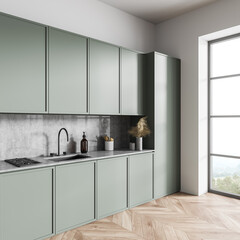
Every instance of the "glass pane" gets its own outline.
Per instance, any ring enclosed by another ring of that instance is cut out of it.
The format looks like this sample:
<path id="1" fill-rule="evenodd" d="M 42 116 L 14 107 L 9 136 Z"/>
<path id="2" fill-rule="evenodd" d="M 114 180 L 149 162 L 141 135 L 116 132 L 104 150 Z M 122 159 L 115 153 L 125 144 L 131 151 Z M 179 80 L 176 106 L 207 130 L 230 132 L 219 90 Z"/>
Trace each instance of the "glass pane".
<path id="1" fill-rule="evenodd" d="M 210 81 L 211 87 L 211 94 L 210 92 L 211 100 L 210 99 L 211 106 L 211 115 L 240 115 L 240 77 L 233 77 L 231 78 L 227 78 L 212 80 Z M 239 69 L 240 67 L 240 62 L 239 64 Z"/>
<path id="2" fill-rule="evenodd" d="M 224 192 L 240 195 L 240 159 L 219 157 L 213 156 L 211 158 L 211 178 L 212 176 L 211 183 L 211 189 Z"/>
<path id="3" fill-rule="evenodd" d="M 212 118 L 210 123 L 211 125 L 210 142 L 211 150 L 210 148 L 211 153 L 226 155 L 236 156 L 240 156 L 240 118 L 236 117 L 232 118 Z"/>
<path id="4" fill-rule="evenodd" d="M 239 74 L 240 72 L 240 37 L 236 37 L 238 38 L 235 38 L 219 42 L 211 44 L 210 47 L 210 67 L 211 77 L 226 76 L 226 75 Z"/>

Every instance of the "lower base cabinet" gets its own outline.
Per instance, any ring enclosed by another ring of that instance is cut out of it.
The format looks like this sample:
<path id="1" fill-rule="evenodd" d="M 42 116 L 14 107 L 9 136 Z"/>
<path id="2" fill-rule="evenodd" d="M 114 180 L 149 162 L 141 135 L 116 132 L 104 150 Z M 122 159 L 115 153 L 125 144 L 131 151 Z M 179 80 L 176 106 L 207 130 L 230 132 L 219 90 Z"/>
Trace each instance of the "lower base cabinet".
<path id="1" fill-rule="evenodd" d="M 94 168 L 95 162 L 87 162 L 85 163 L 78 163 L 61 166 L 56 167 L 56 234 L 92 221 L 95 219 L 94 212 Z"/>
<path id="2" fill-rule="evenodd" d="M 53 184 L 54 168 L 46 168 L 42 169 L 22 171 L 11 173 L 0 174 L 0 240 L 32 240 L 46 238 L 53 234 Z"/>
<path id="3" fill-rule="evenodd" d="M 153 154 L 151 153 L 145 153 L 147 154 L 143 154 L 133 155 L 129 157 L 128 169 L 129 173 L 129 178 L 128 176 L 129 182 L 129 206 L 130 208 L 144 203 L 152 200 L 153 196 Z"/>
<path id="4" fill-rule="evenodd" d="M 77 227 L 95 220 L 103 218 L 124 210 L 144 203 L 152 200 L 153 194 L 153 153 L 141 153 L 135 155 L 116 157 L 94 161 L 87 162 L 73 163 L 58 166 L 0 174 L 0 240 L 36 240 L 45 239 L 51 236 Z"/>
<path id="5" fill-rule="evenodd" d="M 97 209 L 97 218 L 102 218 L 123 210 L 127 208 L 127 157 L 115 157 L 117 158 L 112 158 L 105 160 L 99 160 L 97 163 Z"/>

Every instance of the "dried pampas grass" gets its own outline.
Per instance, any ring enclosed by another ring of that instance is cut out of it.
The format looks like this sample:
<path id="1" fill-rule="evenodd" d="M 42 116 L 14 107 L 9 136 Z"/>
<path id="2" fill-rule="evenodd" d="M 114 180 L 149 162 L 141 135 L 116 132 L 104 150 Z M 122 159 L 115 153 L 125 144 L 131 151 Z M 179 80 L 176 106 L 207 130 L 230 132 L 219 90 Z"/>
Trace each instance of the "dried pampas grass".
<path id="1" fill-rule="evenodd" d="M 128 132 L 128 133 L 134 137 L 144 137 L 148 135 L 150 135 L 151 131 L 148 126 L 147 121 L 147 117 L 143 117 L 138 121 L 137 126 L 131 128 Z"/>

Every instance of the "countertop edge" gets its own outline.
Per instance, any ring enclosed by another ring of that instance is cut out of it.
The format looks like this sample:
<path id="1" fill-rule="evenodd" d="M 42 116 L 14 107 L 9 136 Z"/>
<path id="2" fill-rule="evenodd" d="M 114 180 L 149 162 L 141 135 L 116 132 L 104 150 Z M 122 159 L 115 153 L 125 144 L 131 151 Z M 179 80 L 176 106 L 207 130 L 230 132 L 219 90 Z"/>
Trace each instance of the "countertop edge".
<path id="1" fill-rule="evenodd" d="M 68 161 L 70 160 L 54 161 L 48 160 L 44 160 L 44 158 L 36 157 L 30 159 L 34 159 L 41 162 L 42 163 L 34 165 L 23 167 L 16 167 L 4 161 L 0 161 L 0 174 L 17 172 L 22 171 L 38 169 L 50 167 L 54 167 L 59 166 L 72 164 L 90 162 L 100 160 L 125 156 L 129 156 L 134 155 L 155 152 L 153 149 L 145 149 L 147 150 L 137 151 L 124 150 L 108 151 L 97 151 L 89 152 L 88 155 L 97 155 L 99 156 L 88 157 L 90 158 L 79 159 Z M 108 155 L 105 154 L 110 154 Z"/>

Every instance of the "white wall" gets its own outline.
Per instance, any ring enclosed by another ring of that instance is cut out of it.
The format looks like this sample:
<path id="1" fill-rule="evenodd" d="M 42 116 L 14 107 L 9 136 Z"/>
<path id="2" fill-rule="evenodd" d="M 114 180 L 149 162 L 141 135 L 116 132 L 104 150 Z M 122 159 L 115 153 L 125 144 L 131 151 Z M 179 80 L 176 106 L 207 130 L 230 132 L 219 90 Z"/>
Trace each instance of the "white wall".
<path id="1" fill-rule="evenodd" d="M 66 30 L 114 44 L 135 50 L 146 52 L 153 51 L 155 44 L 155 25 L 135 17 L 116 9 L 97 0 L 0 0 L 0 11 L 6 13 L 44 24 L 52 26 Z"/>
<path id="2" fill-rule="evenodd" d="M 203 143 L 201 136 L 206 136 L 200 132 L 202 128 L 198 129 L 199 123 L 206 122 L 206 114 L 202 116 L 202 111 L 199 111 L 199 106 L 201 106 L 199 93 L 203 91 L 199 88 L 198 67 L 198 41 L 200 36 L 235 26 L 240 25 L 240 0 L 221 0 L 202 8 L 185 14 L 157 25 L 156 34 L 156 50 L 182 59 L 181 88 L 181 190 L 185 192 L 198 195 L 206 191 L 206 186 L 200 183 L 206 179 L 206 161 L 207 157 L 206 146 L 199 146 Z M 199 152 L 198 149 L 202 149 L 206 152 Z M 206 138 L 205 144 L 208 143 Z"/>

